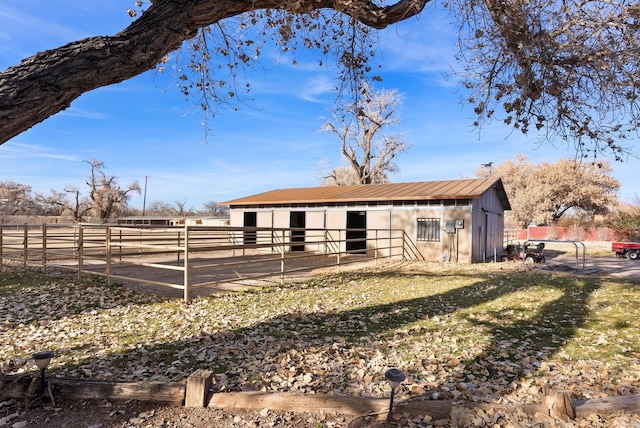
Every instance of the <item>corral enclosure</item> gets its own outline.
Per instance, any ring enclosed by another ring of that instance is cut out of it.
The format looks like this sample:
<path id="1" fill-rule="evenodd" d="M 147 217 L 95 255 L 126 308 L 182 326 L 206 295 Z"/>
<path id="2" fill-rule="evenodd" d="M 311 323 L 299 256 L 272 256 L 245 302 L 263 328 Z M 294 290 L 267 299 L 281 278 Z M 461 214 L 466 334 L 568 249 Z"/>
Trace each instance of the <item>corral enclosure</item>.
<path id="1" fill-rule="evenodd" d="M 251 286 L 280 283 L 315 270 L 332 268 L 339 271 L 345 265 L 366 262 L 374 262 L 381 258 L 423 259 L 403 230 L 371 229 L 355 239 L 343 229 L 304 229 L 302 236 L 296 228 L 281 228 L 181 226 L 168 227 L 83 224 L 71 225 L 46 225 L 0 225 L 0 263 L 21 264 L 25 267 L 38 267 L 43 269 L 60 268 L 77 270 L 78 275 L 91 274 L 105 276 L 109 282 L 116 280 L 170 288 L 182 291 L 183 300 L 188 303 L 194 290 L 209 288 L 213 290 L 224 289 L 233 283 Z"/>

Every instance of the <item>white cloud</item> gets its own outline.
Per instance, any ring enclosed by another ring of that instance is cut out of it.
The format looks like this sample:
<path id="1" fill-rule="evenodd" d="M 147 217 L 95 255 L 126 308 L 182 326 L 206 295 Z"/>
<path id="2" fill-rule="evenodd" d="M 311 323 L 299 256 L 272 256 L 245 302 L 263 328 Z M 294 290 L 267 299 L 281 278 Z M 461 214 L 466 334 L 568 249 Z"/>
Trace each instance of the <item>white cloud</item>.
<path id="1" fill-rule="evenodd" d="M 14 158 L 19 159 L 29 159 L 42 158 L 73 161 L 78 161 L 82 160 L 76 155 L 63 153 L 56 153 L 50 148 L 35 144 L 29 144 L 13 142 L 8 142 L 1 145 L 0 155 L 0 159 L 10 159 Z"/>
<path id="2" fill-rule="evenodd" d="M 335 85 L 327 75 L 320 75 L 308 80 L 300 93 L 301 98 L 307 101 L 318 103 L 326 103 L 326 97 L 321 97 L 330 94 L 335 91 Z"/>
<path id="3" fill-rule="evenodd" d="M 39 51 L 54 48 L 62 44 L 79 38 L 86 37 L 86 33 L 50 19 L 43 18 L 39 15 L 16 10 L 9 5 L 3 3 L 3 9 L 0 13 L 0 19 L 3 24 L 3 38 L 8 42 L 0 46 L 0 56 L 6 56 L 8 61 L 13 58 L 13 62 L 17 62 L 24 57 L 32 55 Z M 13 40 L 21 42 L 12 44 Z"/>
<path id="4" fill-rule="evenodd" d="M 0 19 L 2 26 L 2 39 L 7 42 L 0 44 L 0 70 L 16 64 L 24 58 L 45 50 L 52 49 L 73 41 L 100 34 L 114 34 L 122 29 L 131 21 L 125 11 L 134 3 L 130 0 L 110 0 L 106 2 L 80 2 L 73 0 L 42 1 L 38 0 L 1 0 Z"/>
<path id="5" fill-rule="evenodd" d="M 73 106 L 69 108 L 60 112 L 60 116 L 77 117 L 85 119 L 104 120 L 109 119 L 111 116 L 102 112 L 74 107 Z"/>
<path id="6" fill-rule="evenodd" d="M 387 71 L 400 71 L 412 73 L 445 73 L 451 71 L 451 65 L 455 64 L 456 44 L 456 28 L 446 17 L 446 13 L 435 9 L 428 9 L 417 19 L 411 19 L 400 23 L 381 32 L 381 52 L 384 62 L 383 69 Z"/>

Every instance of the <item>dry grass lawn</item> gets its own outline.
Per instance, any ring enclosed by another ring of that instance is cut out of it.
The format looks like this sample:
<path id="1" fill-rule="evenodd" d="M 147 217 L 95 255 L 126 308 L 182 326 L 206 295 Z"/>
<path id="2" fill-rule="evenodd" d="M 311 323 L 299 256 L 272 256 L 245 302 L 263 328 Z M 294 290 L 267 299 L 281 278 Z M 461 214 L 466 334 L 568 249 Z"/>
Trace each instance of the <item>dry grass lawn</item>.
<path id="1" fill-rule="evenodd" d="M 502 403 L 540 403 L 545 385 L 572 391 L 576 397 L 586 399 L 636 393 L 640 380 L 640 322 L 636 314 L 640 303 L 640 289 L 638 283 L 536 271 L 516 263 L 459 266 L 437 263 L 412 263 L 380 269 L 326 276 L 306 282 L 242 292 L 227 292 L 197 299 L 187 306 L 180 301 L 136 292 L 122 286 L 108 286 L 98 278 L 80 283 L 66 275 L 44 277 L 36 273 L 10 270 L 0 271 L 0 372 L 17 373 L 34 369 L 29 355 L 46 348 L 56 354 L 50 369 L 58 376 L 124 380 L 181 380 L 200 367 L 215 371 L 215 391 L 257 390 L 381 397 L 389 394 L 383 371 L 395 366 L 408 376 L 397 397 L 401 399 L 450 399 Z M 596 416 L 584 426 L 608 426 L 606 420 Z M 506 420 L 506 415 L 483 415 L 484 422 Z M 429 421 L 422 420 L 406 426 L 431 426 Z"/>

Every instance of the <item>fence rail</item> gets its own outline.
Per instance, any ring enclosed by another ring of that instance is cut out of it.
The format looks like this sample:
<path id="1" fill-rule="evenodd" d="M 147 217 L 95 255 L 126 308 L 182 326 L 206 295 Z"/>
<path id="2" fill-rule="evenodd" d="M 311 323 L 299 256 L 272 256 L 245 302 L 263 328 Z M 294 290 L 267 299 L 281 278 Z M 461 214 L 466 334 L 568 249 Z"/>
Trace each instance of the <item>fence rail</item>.
<path id="1" fill-rule="evenodd" d="M 184 301 L 189 302 L 191 292 L 196 289 L 237 282 L 253 285 L 276 280 L 284 284 L 285 276 L 322 268 L 334 268 L 338 271 L 346 264 L 388 258 L 423 260 L 422 256 L 403 230 L 389 229 L 348 230 L 342 229 L 287 229 L 192 226 L 136 226 L 80 224 L 26 225 L 0 225 L 0 265 L 10 263 L 42 268 L 45 274 L 48 268 L 76 269 L 79 278 L 84 274 L 103 275 L 110 284 L 115 279 L 182 289 Z"/>

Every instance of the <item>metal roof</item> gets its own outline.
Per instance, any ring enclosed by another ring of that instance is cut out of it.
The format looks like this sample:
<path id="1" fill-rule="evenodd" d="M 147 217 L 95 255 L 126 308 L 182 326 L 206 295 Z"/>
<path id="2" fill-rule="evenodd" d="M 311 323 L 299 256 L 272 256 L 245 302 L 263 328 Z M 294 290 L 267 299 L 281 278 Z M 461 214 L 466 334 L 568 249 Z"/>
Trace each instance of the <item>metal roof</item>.
<path id="1" fill-rule="evenodd" d="M 500 200 L 505 210 L 511 209 L 508 199 L 501 180 L 494 178 L 481 179 L 450 180 L 438 181 L 380 184 L 300 188 L 278 189 L 220 203 L 231 206 L 246 205 L 282 205 L 312 203 L 320 204 L 325 203 L 372 202 L 406 200 L 469 199 L 476 199 L 493 187 L 497 192 Z"/>

